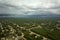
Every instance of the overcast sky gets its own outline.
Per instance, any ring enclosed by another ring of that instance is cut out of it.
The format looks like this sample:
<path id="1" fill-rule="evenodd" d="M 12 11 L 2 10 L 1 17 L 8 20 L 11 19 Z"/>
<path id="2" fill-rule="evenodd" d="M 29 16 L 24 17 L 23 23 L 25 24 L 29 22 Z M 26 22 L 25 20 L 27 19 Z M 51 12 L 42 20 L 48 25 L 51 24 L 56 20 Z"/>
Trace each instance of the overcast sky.
<path id="1" fill-rule="evenodd" d="M 0 0 L 0 14 L 15 14 L 20 15 L 18 14 L 23 15 L 30 15 L 43 14 L 47 14 L 45 13 L 52 14 L 60 14 L 60 0 Z"/>

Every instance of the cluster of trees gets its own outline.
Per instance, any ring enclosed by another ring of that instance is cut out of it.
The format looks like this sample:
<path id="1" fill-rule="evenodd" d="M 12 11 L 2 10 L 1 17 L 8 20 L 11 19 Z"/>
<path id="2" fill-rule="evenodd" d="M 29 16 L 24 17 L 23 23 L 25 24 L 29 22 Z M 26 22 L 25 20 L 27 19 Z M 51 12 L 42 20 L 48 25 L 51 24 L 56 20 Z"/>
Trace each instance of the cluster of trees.
<path id="1" fill-rule="evenodd" d="M 11 38 L 19 36 L 21 36 L 21 31 L 18 30 L 20 30 L 18 26 L 17 25 L 13 25 L 11 22 L 10 24 L 12 24 L 12 25 L 9 25 L 9 23 L 4 23 L 0 23 L 0 39 L 1 40 L 1 38 L 6 38 L 10 37 Z"/>

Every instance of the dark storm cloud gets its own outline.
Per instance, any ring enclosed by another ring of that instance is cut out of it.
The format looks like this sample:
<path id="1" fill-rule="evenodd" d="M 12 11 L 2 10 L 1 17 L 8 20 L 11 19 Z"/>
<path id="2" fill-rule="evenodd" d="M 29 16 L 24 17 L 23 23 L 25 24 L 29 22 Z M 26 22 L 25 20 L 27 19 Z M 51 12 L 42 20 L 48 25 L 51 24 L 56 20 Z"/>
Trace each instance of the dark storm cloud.
<path id="1" fill-rule="evenodd" d="M 0 3 L 0 14 L 12 14 L 19 13 L 19 10 L 23 9 L 19 7 L 14 5 L 6 4 L 7 3 L 3 4 L 5 3 Z"/>
<path id="2" fill-rule="evenodd" d="M 60 0 L 0 0 L 0 14 L 3 14 L 1 13 L 6 14 L 15 14 L 20 15 L 18 14 L 23 15 L 32 15 L 37 14 L 35 15 L 41 14 L 45 14 L 45 13 L 49 14 L 53 13 L 51 14 L 60 14 Z"/>

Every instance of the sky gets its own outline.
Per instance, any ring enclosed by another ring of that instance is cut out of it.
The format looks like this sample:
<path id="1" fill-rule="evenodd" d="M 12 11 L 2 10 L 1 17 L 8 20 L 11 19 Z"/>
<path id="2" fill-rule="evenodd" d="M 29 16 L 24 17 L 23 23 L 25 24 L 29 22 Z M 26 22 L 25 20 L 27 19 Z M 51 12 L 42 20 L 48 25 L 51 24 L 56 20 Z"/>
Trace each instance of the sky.
<path id="1" fill-rule="evenodd" d="M 47 14 L 59 14 L 60 16 L 60 0 L 0 0 L 0 14 L 10 14 L 23 15 L 34 15 Z"/>

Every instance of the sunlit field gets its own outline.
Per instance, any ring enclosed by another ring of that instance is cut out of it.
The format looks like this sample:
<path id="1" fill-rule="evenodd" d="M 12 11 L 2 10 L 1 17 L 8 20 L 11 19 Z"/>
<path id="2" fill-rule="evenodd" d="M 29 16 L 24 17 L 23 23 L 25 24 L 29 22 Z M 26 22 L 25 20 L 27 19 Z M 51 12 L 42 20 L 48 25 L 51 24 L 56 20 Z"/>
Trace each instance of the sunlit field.
<path id="1" fill-rule="evenodd" d="M 47 19 L 49 18 L 41 19 L 43 18 L 39 19 L 25 18 L 0 18 L 0 40 L 60 40 L 60 19 L 56 18 L 58 19 L 53 19 L 51 18 Z"/>

